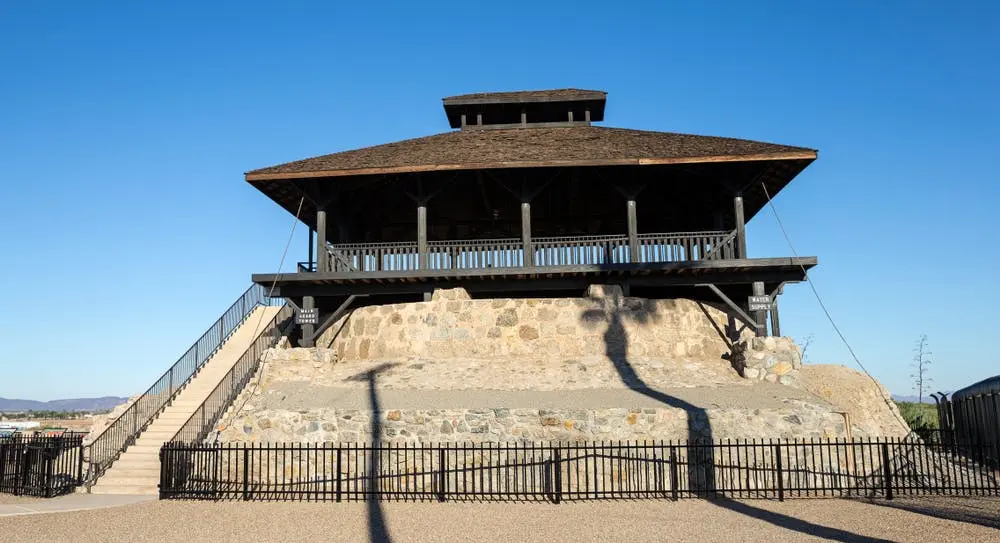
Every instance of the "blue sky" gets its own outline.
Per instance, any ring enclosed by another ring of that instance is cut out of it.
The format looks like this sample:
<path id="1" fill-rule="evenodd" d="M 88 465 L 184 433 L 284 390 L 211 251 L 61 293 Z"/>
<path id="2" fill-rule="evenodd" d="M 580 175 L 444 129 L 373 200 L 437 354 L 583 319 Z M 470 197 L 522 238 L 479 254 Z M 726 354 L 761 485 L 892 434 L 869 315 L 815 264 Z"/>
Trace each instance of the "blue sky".
<path id="1" fill-rule="evenodd" d="M 0 5 L 0 278 L 6 310 L 0 313 L 0 396 L 38 399 L 142 392 L 248 286 L 251 273 L 275 270 L 293 218 L 242 181 L 243 171 L 290 160 L 448 130 L 439 98 L 466 92 L 575 86 L 609 91 L 605 125 L 748 138 L 820 149 L 820 158 L 774 200 L 799 253 L 821 258 L 812 277 L 834 316 L 866 366 L 895 393 L 910 393 L 912 347 L 921 333 L 929 335 L 935 389 L 952 390 L 1000 372 L 1000 359 L 992 349 L 1000 263 L 993 238 L 1000 229 L 996 166 L 1000 117 L 999 10 L 988 3 L 865 2 L 818 6 L 811 2 L 640 4 L 595 2 L 413 3 L 215 3 L 5 2 Z M 853 364 L 805 284 L 788 287 L 781 306 L 784 334 L 814 338 L 807 352 L 810 361 Z M 790 252 L 769 211 L 749 223 L 750 256 L 785 256 Z M 305 257 L 305 229 L 299 228 L 290 262 Z"/>

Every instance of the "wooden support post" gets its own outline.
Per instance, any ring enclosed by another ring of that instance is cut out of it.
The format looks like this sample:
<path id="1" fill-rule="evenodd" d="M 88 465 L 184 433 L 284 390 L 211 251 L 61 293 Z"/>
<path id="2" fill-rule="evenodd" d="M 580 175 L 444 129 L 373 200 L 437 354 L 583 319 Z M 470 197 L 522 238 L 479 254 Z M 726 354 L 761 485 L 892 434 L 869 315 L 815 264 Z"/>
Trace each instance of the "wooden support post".
<path id="1" fill-rule="evenodd" d="M 636 263 L 640 262 L 639 246 L 637 234 L 636 202 L 634 198 L 627 199 L 627 217 L 630 263 Z"/>
<path id="2" fill-rule="evenodd" d="M 780 327 L 778 305 L 778 298 L 783 289 L 779 287 L 772 296 L 772 303 L 770 311 L 771 325 L 771 335 L 777 337 L 781 337 Z"/>
<path id="3" fill-rule="evenodd" d="M 307 264 L 310 270 L 314 269 L 313 268 L 314 262 L 314 230 L 310 227 L 308 234 L 308 260 Z"/>
<path id="4" fill-rule="evenodd" d="M 418 269 L 422 270 L 426 270 L 428 266 L 427 222 L 427 212 L 426 203 L 423 202 L 418 204 L 417 211 L 417 231 L 418 257 Z"/>
<path id="5" fill-rule="evenodd" d="M 754 321 L 757 324 L 756 329 L 756 335 L 759 337 L 767 336 L 767 310 L 753 311 Z M 765 295 L 765 289 L 764 282 L 753 282 L 752 291 L 754 296 L 761 296 Z"/>
<path id="6" fill-rule="evenodd" d="M 331 271 L 329 250 L 327 248 L 327 213 L 325 207 L 317 209 L 316 231 L 317 235 L 316 242 L 317 264 L 317 271 L 322 272 L 326 272 Z"/>
<path id="7" fill-rule="evenodd" d="M 531 233 L 531 209 L 530 202 L 522 200 L 521 207 L 522 236 L 523 252 L 523 266 L 529 268 L 534 266 L 534 254 Z"/>
<path id="8" fill-rule="evenodd" d="M 741 259 L 747 258 L 745 224 L 743 200 L 741 195 L 737 195 L 734 199 L 734 208 L 735 226 L 737 233 L 737 253 L 736 258 Z"/>
<path id="9" fill-rule="evenodd" d="M 311 324 L 301 324 L 301 334 L 300 347 L 313 347 L 314 345 L 315 325 Z M 313 296 L 303 296 L 302 307 L 304 309 L 313 309 L 315 306 L 315 301 Z"/>

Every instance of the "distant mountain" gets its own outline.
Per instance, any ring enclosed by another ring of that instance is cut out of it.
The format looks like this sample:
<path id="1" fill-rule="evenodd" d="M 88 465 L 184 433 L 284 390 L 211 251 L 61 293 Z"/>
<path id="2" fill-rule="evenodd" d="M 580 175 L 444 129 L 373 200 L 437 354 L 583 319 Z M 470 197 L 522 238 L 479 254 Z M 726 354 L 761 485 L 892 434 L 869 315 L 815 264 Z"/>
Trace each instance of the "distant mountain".
<path id="1" fill-rule="evenodd" d="M 108 396 L 108 397 L 68 399 L 45 401 L 0 398 L 0 412 L 31 411 L 40 411 L 44 410 L 57 411 L 94 411 L 109 410 L 125 402 L 127 398 Z"/>

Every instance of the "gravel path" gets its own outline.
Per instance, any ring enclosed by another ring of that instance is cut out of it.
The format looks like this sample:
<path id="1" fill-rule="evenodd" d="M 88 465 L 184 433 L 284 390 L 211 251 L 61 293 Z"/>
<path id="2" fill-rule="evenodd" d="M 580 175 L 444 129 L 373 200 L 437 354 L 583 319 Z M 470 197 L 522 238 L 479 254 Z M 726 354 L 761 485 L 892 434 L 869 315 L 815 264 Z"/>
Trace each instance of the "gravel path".
<path id="1" fill-rule="evenodd" d="M 402 541 L 681 541 L 792 541 L 809 540 L 862 541 L 995 541 L 1000 533 L 991 528 L 856 501 L 836 500 L 801 500 L 784 502 L 712 502 L 692 500 L 677 502 L 613 502 L 550 504 L 407 503 L 371 504 L 246 503 L 151 502 L 115 508 L 37 516 L 0 518 L 0 532 L 6 541 L 184 542 L 211 541 L 365 541 L 372 537 Z M 988 507 L 1000 507 L 1000 499 L 984 499 Z M 381 519 L 374 530 L 369 530 L 368 518 Z"/>

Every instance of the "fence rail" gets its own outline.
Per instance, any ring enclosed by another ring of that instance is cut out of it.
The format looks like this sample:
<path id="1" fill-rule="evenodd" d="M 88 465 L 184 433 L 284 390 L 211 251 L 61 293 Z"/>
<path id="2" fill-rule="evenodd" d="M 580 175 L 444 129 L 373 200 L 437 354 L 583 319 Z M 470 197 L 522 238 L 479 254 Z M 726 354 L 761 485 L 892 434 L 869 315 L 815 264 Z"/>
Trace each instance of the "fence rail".
<path id="1" fill-rule="evenodd" d="M 997 470 L 948 446 L 922 443 L 918 440 L 874 440 L 667 442 L 412 444 L 341 444 L 337 443 L 237 444 L 166 443 L 161 451 L 161 499 L 354 501 L 375 500 L 572 500 L 658 498 L 675 499 L 719 495 L 736 498 L 869 497 L 928 494 L 977 495 L 1000 495 Z"/>
<path id="2" fill-rule="evenodd" d="M 246 290 L 206 331 L 154 384 L 141 395 L 117 418 L 87 445 L 89 469 L 86 480 L 92 482 L 104 472 L 138 436 L 173 398 L 197 373 L 232 333 L 249 315 L 257 305 L 268 305 L 272 303 L 264 287 L 255 284 Z"/>
<path id="3" fill-rule="evenodd" d="M 537 267 L 693 261 L 698 260 L 715 260 L 735 258 L 735 232 L 704 232 L 649 234 L 638 234 L 634 255 L 627 235 L 541 237 L 531 239 L 532 266 Z M 426 270 L 476 270 L 492 268 L 516 268 L 525 266 L 525 246 L 520 238 L 502 239 L 430 241 L 427 245 Z M 379 243 L 340 244 L 328 245 L 329 263 L 327 271 L 342 273 L 361 273 L 381 271 L 412 271 L 422 269 L 418 242 L 383 242 Z M 301 271 L 311 270 L 311 266 L 302 266 Z"/>
<path id="4" fill-rule="evenodd" d="M 83 436 L 79 434 L 66 434 L 59 436 L 27 436 L 20 434 L 15 434 L 0 438 L 0 493 L 41 497 L 51 497 L 68 493 L 83 483 Z"/>

